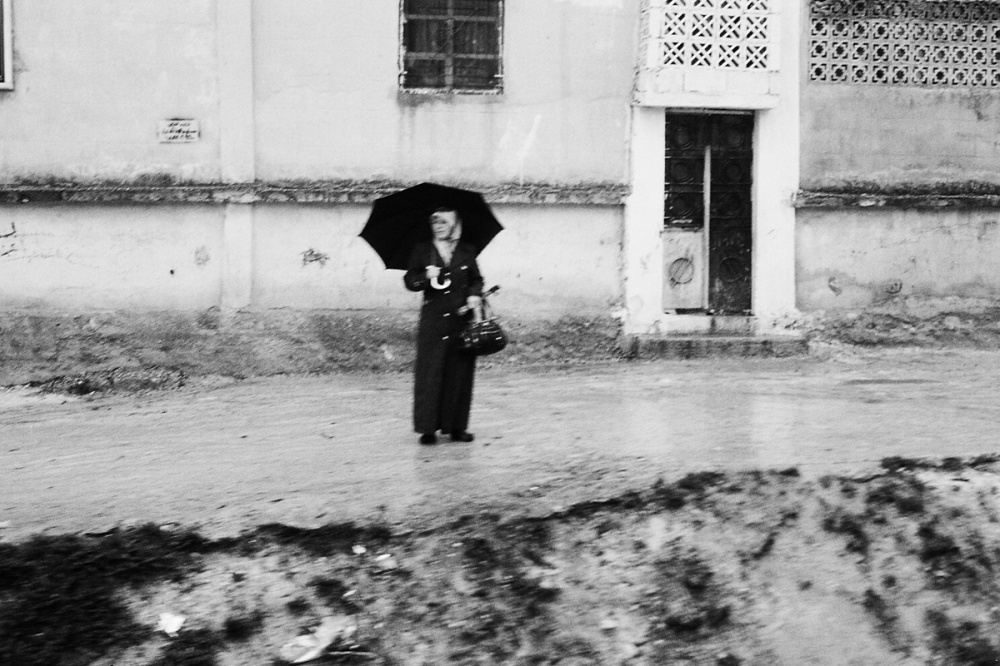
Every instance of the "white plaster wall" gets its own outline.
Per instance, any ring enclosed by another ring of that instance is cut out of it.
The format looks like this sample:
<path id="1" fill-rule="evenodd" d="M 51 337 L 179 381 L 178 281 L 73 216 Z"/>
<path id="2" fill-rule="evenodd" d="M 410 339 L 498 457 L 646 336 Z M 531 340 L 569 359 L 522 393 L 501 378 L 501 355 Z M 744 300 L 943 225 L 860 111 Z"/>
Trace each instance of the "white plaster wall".
<path id="1" fill-rule="evenodd" d="M 628 102 L 635 63 L 637 3 L 571 0 L 507 1 L 505 10 L 504 49 L 505 88 L 502 95 L 427 96 L 398 93 L 398 1 L 334 2 L 327 0 L 258 0 L 255 4 L 254 32 L 258 176 L 265 179 L 386 177 L 407 180 L 441 180 L 574 182 L 600 180 L 620 182 L 625 178 Z"/>
<path id="2" fill-rule="evenodd" d="M 534 207 L 502 205 L 493 207 L 505 228 L 479 257 L 487 285 L 499 284 L 502 290 L 493 303 L 503 314 L 552 318 L 573 314 L 607 316 L 620 300 L 619 253 L 620 248 L 621 209 L 617 207 L 565 206 Z M 355 309 L 419 307 L 419 295 L 404 290 L 401 271 L 386 271 L 374 251 L 358 236 L 370 209 L 362 206 L 316 207 L 262 206 L 255 208 L 253 249 L 253 305 L 260 308 L 305 307 Z M 326 255 L 326 261 L 303 261 L 310 249 L 313 257 Z"/>
<path id="3" fill-rule="evenodd" d="M 1000 214 L 993 211 L 845 210 L 805 210 L 799 212 L 796 239 L 796 274 L 798 307 L 805 311 L 861 308 L 879 303 L 896 296 L 924 298 L 960 297 L 969 298 L 994 298 L 1000 291 Z"/>
<path id="4" fill-rule="evenodd" d="M 88 0 L 82 3 L 59 0 L 28 0 L 14 3 L 15 89 L 0 92 L 0 182 L 18 178 L 57 179 L 128 179 L 151 174 L 209 181 L 218 177 L 216 37 L 216 3 L 209 0 Z M 158 121 L 176 116 L 200 120 L 203 138 L 199 143 L 171 145 L 157 143 Z"/>
<path id="5" fill-rule="evenodd" d="M 260 308 L 326 308 L 367 309 L 379 307 L 405 307 L 408 301 L 402 289 L 402 273 L 385 269 L 380 259 L 367 243 L 358 237 L 370 211 L 368 206 L 303 206 L 267 205 L 254 208 L 253 251 L 253 285 L 251 303 Z M 312 256 L 327 258 L 306 263 L 304 254 L 311 251 Z"/>
<path id="6" fill-rule="evenodd" d="M 966 181 L 1000 182 L 997 175 L 1000 167 L 1000 91 L 973 88 L 937 89 L 871 85 L 821 84 L 808 82 L 803 86 L 802 107 L 802 151 L 803 187 L 809 188 L 872 181 L 882 184 L 960 183 Z"/>
<path id="7" fill-rule="evenodd" d="M 623 208 L 619 206 L 499 206 L 494 208 L 505 229 L 485 251 L 480 263 L 488 285 L 499 284 L 502 292 L 497 297 L 497 306 L 516 314 L 546 318 L 577 315 L 588 316 L 608 316 L 621 307 L 623 300 L 621 257 L 623 238 Z"/>
<path id="8" fill-rule="evenodd" d="M 33 206 L 29 207 L 0 207 L 0 308 L 51 308 L 75 311 L 94 309 L 201 309 L 219 303 L 222 245 L 221 208 L 198 206 L 163 207 L 107 206 L 70 207 L 66 206 Z"/>

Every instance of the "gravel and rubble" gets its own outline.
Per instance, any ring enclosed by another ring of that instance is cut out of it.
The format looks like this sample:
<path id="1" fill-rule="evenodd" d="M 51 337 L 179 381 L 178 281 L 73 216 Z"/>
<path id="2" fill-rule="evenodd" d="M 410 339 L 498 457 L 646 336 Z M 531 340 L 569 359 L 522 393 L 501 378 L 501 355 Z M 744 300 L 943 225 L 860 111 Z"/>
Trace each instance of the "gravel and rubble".
<path id="1" fill-rule="evenodd" d="M 465 512 L 418 523 L 331 523 L 311 529 L 270 523 L 232 537 L 209 539 L 182 525 L 140 525 L 99 534 L 43 535 L 0 545 L 0 663 L 13 665 L 220 666 L 289 663 L 289 642 L 327 626 L 330 641 L 313 664 L 678 664 L 731 666 L 739 664 L 993 664 L 1000 656 L 996 630 L 1000 619 L 1000 457 L 986 455 L 967 459 L 884 459 L 879 467 L 857 474 L 804 478 L 797 468 L 740 472 L 698 472 L 538 515 L 498 512 L 488 505 L 468 506 Z M 156 628 L 164 612 L 185 618 L 175 637 Z"/>

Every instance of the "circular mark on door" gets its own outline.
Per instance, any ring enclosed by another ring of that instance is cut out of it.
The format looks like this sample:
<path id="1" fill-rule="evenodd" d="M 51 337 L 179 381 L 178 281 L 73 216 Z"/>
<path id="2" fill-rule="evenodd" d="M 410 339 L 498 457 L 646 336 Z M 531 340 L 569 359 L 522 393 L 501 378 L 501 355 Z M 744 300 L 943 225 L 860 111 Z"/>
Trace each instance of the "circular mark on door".
<path id="1" fill-rule="evenodd" d="M 678 193 L 671 196 L 668 206 L 671 218 L 694 218 L 697 210 L 697 199 L 691 193 Z"/>
<path id="2" fill-rule="evenodd" d="M 746 175 L 746 170 L 743 164 L 737 161 L 726 161 L 720 170 L 723 181 L 727 183 L 741 183 L 748 179 Z"/>
<path id="3" fill-rule="evenodd" d="M 690 283 L 693 279 L 694 269 L 692 260 L 688 258 L 679 258 L 672 262 L 668 269 L 669 280 L 671 285 L 680 285 Z"/>
<path id="4" fill-rule="evenodd" d="M 744 198 L 740 193 L 731 192 L 720 195 L 714 203 L 715 212 L 720 216 L 727 217 L 736 217 L 744 215 L 747 209 Z"/>
<path id="5" fill-rule="evenodd" d="M 696 164 L 690 160 L 676 160 L 671 163 L 669 167 L 671 182 L 678 183 L 690 183 L 695 181 L 698 173 Z"/>
<path id="6" fill-rule="evenodd" d="M 695 143 L 697 132 L 691 127 L 687 125 L 679 125 L 674 129 L 673 136 L 673 140 L 674 146 L 678 149 L 691 149 L 695 147 Z"/>
<path id="7" fill-rule="evenodd" d="M 739 258 L 733 257 L 726 257 L 721 260 L 719 267 L 719 274 L 723 281 L 727 283 L 733 283 L 741 281 L 744 275 L 743 263 Z"/>

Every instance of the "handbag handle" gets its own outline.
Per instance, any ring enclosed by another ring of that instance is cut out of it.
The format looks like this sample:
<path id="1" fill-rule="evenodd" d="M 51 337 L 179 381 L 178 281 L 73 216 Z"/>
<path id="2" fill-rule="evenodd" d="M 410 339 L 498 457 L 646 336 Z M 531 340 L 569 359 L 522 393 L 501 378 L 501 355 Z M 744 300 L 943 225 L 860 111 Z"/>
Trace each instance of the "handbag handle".
<path id="1" fill-rule="evenodd" d="M 500 285 L 495 285 L 483 293 L 481 297 L 480 312 L 480 317 L 482 321 L 493 319 L 494 316 L 488 302 L 487 297 L 495 293 L 500 289 Z"/>

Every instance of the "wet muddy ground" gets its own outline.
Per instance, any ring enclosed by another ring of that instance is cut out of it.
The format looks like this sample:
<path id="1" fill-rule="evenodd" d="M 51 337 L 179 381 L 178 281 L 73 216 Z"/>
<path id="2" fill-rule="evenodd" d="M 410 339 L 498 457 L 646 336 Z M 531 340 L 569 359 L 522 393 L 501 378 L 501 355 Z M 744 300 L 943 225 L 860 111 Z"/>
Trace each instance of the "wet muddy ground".
<path id="1" fill-rule="evenodd" d="M 475 443 L 420 447 L 410 427 L 410 377 L 404 374 L 351 374 L 253 379 L 241 382 L 203 380 L 177 390 L 121 395 L 65 396 L 18 389 L 0 390 L 0 523 L 8 523 L 7 538 L 45 530 L 59 532 L 100 529 L 126 521 L 153 521 L 203 526 L 211 533 L 229 533 L 270 520 L 308 526 L 331 520 L 363 518 L 382 511 L 392 521 L 413 513 L 451 511 L 469 504 L 509 502 L 531 512 L 606 495 L 692 471 L 762 469 L 796 465 L 812 476 L 876 463 L 885 456 L 968 456 L 1000 449 L 996 425 L 1000 420 L 1000 353 L 952 351 L 838 355 L 834 358 L 628 363 L 509 370 L 485 369 L 478 374 L 472 421 Z"/>
<path id="2" fill-rule="evenodd" d="M 284 377 L 239 382 L 200 380 L 176 390 L 124 395 L 67 396 L 14 388 L 0 392 L 0 568 L 17 575 L 0 576 L 0 623 L 13 638 L 11 616 L 24 620 L 22 642 L 0 642 L 0 663 L 190 664 L 276 664 L 286 642 L 327 622 L 337 635 L 320 663 L 443 664 L 995 664 L 1000 611 L 997 472 L 1000 354 L 968 351 L 924 352 L 900 351 L 777 360 L 627 363 L 481 371 L 472 418 L 477 441 L 420 448 L 409 428 L 409 376 L 390 374 Z M 187 617 L 177 638 L 155 629 L 163 611 Z M 26 609 L 41 597 L 55 606 L 60 630 Z M 81 592 L 89 605 L 72 612 L 66 590 Z M 95 626 L 75 627 L 84 616 L 99 619 Z"/>

